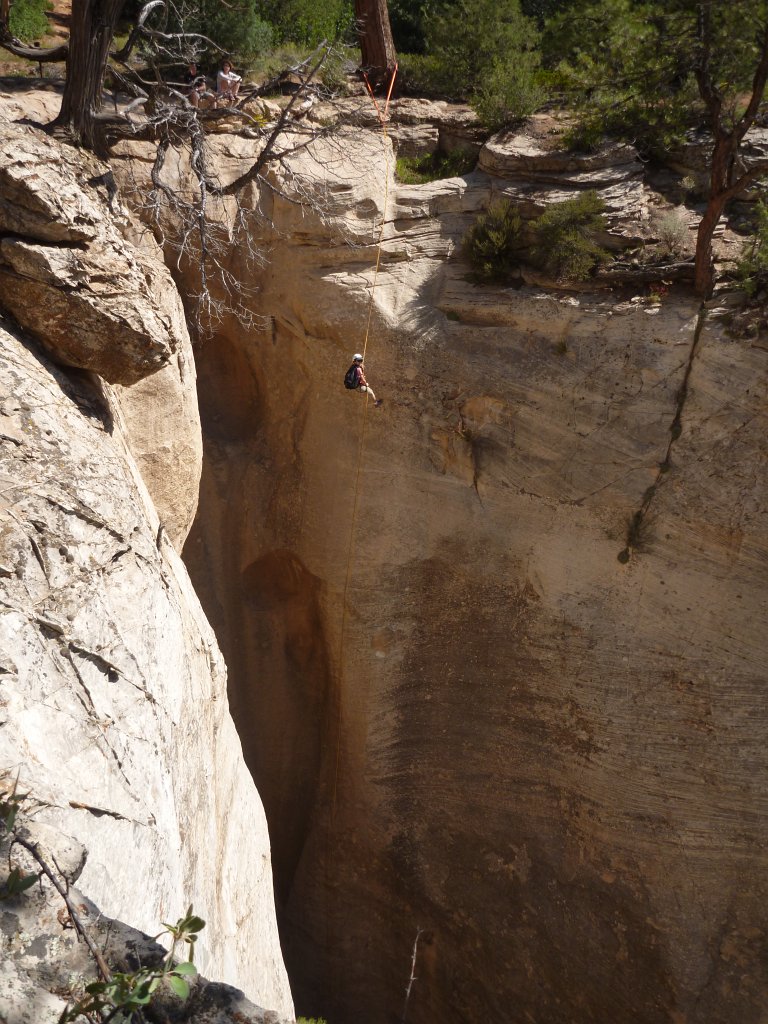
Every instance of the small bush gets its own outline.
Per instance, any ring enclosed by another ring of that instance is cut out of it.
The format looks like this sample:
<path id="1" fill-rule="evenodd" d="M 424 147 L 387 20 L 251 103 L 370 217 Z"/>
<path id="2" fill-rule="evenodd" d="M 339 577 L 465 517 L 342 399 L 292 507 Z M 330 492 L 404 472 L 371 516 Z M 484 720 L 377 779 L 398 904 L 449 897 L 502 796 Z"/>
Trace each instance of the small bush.
<path id="1" fill-rule="evenodd" d="M 754 234 L 744 245 L 736 270 L 739 283 L 748 296 L 752 297 L 762 288 L 768 287 L 768 205 L 760 201 L 756 208 L 756 225 Z"/>
<path id="2" fill-rule="evenodd" d="M 521 217 L 516 207 L 508 200 L 501 200 L 490 205 L 485 214 L 481 214 L 465 236 L 462 245 L 463 252 L 472 268 L 471 279 L 479 283 L 504 281 L 519 262 L 519 250 L 521 245 L 522 229 Z"/>
<path id="3" fill-rule="evenodd" d="M 537 80 L 538 56 L 529 52 L 521 52 L 512 59 L 497 60 L 486 73 L 481 76 L 478 88 L 471 98 L 471 102 L 481 121 L 490 131 L 496 131 L 533 113 L 546 97 Z"/>
<path id="4" fill-rule="evenodd" d="M 433 55 L 409 54 L 398 54 L 398 86 L 405 94 L 429 98 L 445 98 L 445 85 L 444 76 L 440 60 Z"/>
<path id="5" fill-rule="evenodd" d="M 275 27 L 277 37 L 283 42 L 289 41 L 309 47 L 314 47 L 323 40 L 334 40 L 347 39 L 354 22 L 354 12 L 351 0 L 262 0 L 258 5 L 259 13 Z"/>
<path id="6" fill-rule="evenodd" d="M 598 151 L 605 141 L 605 123 L 603 119 L 584 116 L 563 134 L 563 143 L 566 148 L 583 153 L 593 153 Z"/>
<path id="7" fill-rule="evenodd" d="M 361 61 L 360 50 L 341 44 L 337 44 L 330 52 L 317 77 L 322 84 L 328 90 L 335 95 L 342 94 L 346 95 L 349 91 L 349 78 L 354 75 L 357 81 L 356 70 L 359 66 Z"/>
<path id="8" fill-rule="evenodd" d="M 672 255 L 678 255 L 686 249 L 689 239 L 689 231 L 686 221 L 679 213 L 672 211 L 659 217 L 653 227 L 658 237 L 660 246 L 665 253 Z"/>
<path id="9" fill-rule="evenodd" d="M 584 281 L 609 259 L 609 253 L 595 242 L 594 234 L 605 229 L 604 204 L 595 191 L 587 191 L 573 199 L 551 205 L 534 223 L 534 234 L 535 240 L 531 255 L 534 263 L 539 266 L 558 281 Z"/>
<path id="10" fill-rule="evenodd" d="M 53 4 L 46 0 L 14 0 L 10 8 L 9 19 L 9 26 L 11 34 L 24 42 L 28 42 L 40 39 L 48 33 L 49 24 L 44 12 L 53 10 Z"/>
<path id="11" fill-rule="evenodd" d="M 420 184 L 436 180 L 453 177 L 459 177 L 472 171 L 477 163 L 477 157 L 473 150 L 458 149 L 448 153 L 442 153 L 438 152 L 421 157 L 403 157 L 397 159 L 396 172 L 398 179 L 405 184 Z"/>

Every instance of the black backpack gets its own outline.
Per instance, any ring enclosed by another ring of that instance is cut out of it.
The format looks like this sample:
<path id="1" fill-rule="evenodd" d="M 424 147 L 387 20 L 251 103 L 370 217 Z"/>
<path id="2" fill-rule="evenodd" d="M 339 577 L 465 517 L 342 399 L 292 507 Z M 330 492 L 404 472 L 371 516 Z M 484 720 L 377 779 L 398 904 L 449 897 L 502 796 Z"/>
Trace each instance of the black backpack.
<path id="1" fill-rule="evenodd" d="M 357 370 L 357 364 L 353 363 L 347 371 L 344 378 L 344 386 L 348 389 L 357 389 L 359 385 Z"/>

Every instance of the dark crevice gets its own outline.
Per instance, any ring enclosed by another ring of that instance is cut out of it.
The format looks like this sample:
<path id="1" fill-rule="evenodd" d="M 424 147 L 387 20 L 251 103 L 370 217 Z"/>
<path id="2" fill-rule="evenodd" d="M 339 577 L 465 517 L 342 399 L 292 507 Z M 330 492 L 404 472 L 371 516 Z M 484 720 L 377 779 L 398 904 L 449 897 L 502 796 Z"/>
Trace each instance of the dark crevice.
<path id="1" fill-rule="evenodd" d="M 676 396 L 675 414 L 670 427 L 670 436 L 663 460 L 659 463 L 655 481 L 646 489 L 639 507 L 630 518 L 627 530 L 625 547 L 618 554 L 618 560 L 623 564 L 629 563 L 633 553 L 640 549 L 647 534 L 647 516 L 658 489 L 671 466 L 671 458 L 673 446 L 682 433 L 682 419 L 685 405 L 688 395 L 689 380 L 706 317 L 706 309 L 703 305 L 700 309 L 682 382 Z"/>
<path id="2" fill-rule="evenodd" d="M 10 231 L 0 231 L 0 242 L 7 240 L 17 241 L 25 244 L 38 246 L 53 249 L 64 249 L 73 250 L 79 252 L 87 252 L 88 246 L 85 241 L 60 240 L 46 239 L 30 235 L 22 234 Z M 10 272 L 11 268 L 6 265 L 5 269 Z"/>
<path id="3" fill-rule="evenodd" d="M 118 812 L 75 801 L 69 801 L 69 806 L 75 809 L 79 809 L 84 810 L 97 817 L 108 816 L 121 821 L 131 821 L 126 816 Z"/>

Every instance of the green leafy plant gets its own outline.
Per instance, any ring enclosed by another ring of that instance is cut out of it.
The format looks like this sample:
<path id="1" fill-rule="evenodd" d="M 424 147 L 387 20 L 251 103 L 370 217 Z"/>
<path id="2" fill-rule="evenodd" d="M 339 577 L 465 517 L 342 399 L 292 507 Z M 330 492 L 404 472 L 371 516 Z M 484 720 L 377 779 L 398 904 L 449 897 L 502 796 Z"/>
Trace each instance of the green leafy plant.
<path id="1" fill-rule="evenodd" d="M 447 153 L 438 152 L 420 157 L 402 157 L 397 159 L 396 172 L 398 179 L 405 184 L 420 184 L 440 179 L 461 176 L 470 172 L 476 167 L 477 157 L 474 151 L 466 149 L 458 149 Z"/>
<path id="2" fill-rule="evenodd" d="M 534 22 L 522 14 L 519 0 L 462 0 L 458 3 L 443 0 L 429 10 L 429 17 L 424 17 L 423 53 L 407 54 L 399 56 L 401 86 L 410 94 L 471 101 L 485 125 L 493 130 L 529 114 L 539 106 L 544 96 L 539 75 L 538 31 Z"/>
<path id="3" fill-rule="evenodd" d="M 163 931 L 154 937 L 171 936 L 171 948 L 159 964 L 151 967 L 144 967 L 132 972 L 115 972 L 108 977 L 85 986 L 85 994 L 59 1017 L 59 1024 L 67 1024 L 90 1014 L 104 1020 L 128 1024 L 137 1012 L 148 1006 L 161 985 L 165 985 L 179 998 L 186 999 L 190 994 L 189 978 L 197 974 L 193 963 L 195 943 L 206 922 L 194 914 L 191 905 L 185 915 L 174 924 L 164 923 Z M 186 945 L 188 960 L 176 963 L 177 949 Z"/>
<path id="4" fill-rule="evenodd" d="M 531 114 L 545 100 L 545 94 L 537 74 L 539 59 L 538 52 L 521 50 L 512 61 L 506 57 L 496 59 L 482 76 L 471 99 L 472 104 L 483 124 L 492 131 L 496 131 Z"/>
<path id="5" fill-rule="evenodd" d="M 604 204 L 596 192 L 589 190 L 572 199 L 551 205 L 534 223 L 534 244 L 531 254 L 533 262 L 558 281 L 576 281 L 585 280 L 610 259 L 608 252 L 597 243 L 594 236 L 605 229 Z"/>
<path id="6" fill-rule="evenodd" d="M 354 21 L 353 6 L 351 0 L 261 0 L 258 6 L 261 13 L 274 27 L 277 38 L 283 41 L 290 41 L 306 46 L 313 47 L 323 40 L 338 40 L 345 38 Z"/>
<path id="7" fill-rule="evenodd" d="M 47 11 L 53 10 L 53 4 L 47 0 L 14 0 L 10 7 L 9 18 L 9 28 L 12 35 L 23 41 L 27 42 L 40 39 L 46 35 L 49 29 L 49 24 L 46 15 Z"/>
<path id="8" fill-rule="evenodd" d="M 462 245 L 463 252 L 472 268 L 471 279 L 478 283 L 500 282 L 507 279 L 511 270 L 520 263 L 519 252 L 522 241 L 522 222 L 518 209 L 508 200 L 501 200 L 490 205 L 487 211 L 480 215 L 464 237 Z"/>

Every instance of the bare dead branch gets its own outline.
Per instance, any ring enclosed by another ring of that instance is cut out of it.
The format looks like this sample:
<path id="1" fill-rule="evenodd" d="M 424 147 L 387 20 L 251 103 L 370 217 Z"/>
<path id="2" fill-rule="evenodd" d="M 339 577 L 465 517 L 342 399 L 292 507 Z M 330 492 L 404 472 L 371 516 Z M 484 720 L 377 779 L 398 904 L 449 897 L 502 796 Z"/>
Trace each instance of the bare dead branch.
<path id="1" fill-rule="evenodd" d="M 420 938 L 423 933 L 423 928 L 417 927 L 416 935 L 414 941 L 411 960 L 410 970 L 410 974 L 406 988 L 405 1000 L 401 1020 L 401 1024 L 406 1024 L 407 1012 L 413 984 L 417 979 L 415 973 L 418 951 L 418 946 Z"/>
<path id="2" fill-rule="evenodd" d="M 11 845 L 18 844 L 28 851 L 40 867 L 59 894 L 64 902 L 73 924 L 83 939 L 95 960 L 103 980 L 107 982 L 111 980 L 111 973 L 100 951 L 89 934 L 66 888 L 39 852 L 37 844 L 25 840 L 16 833 L 12 836 Z"/>
<path id="3" fill-rule="evenodd" d="M 283 131 L 294 107 L 301 94 L 302 89 L 306 88 L 322 68 L 330 52 L 330 48 L 326 43 L 322 43 L 323 51 L 320 58 L 302 80 L 301 87 L 293 95 L 284 109 L 257 159 L 249 169 L 215 194 L 222 195 L 233 195 L 260 176 L 261 170 L 273 155 L 274 147 L 278 138 Z"/>

